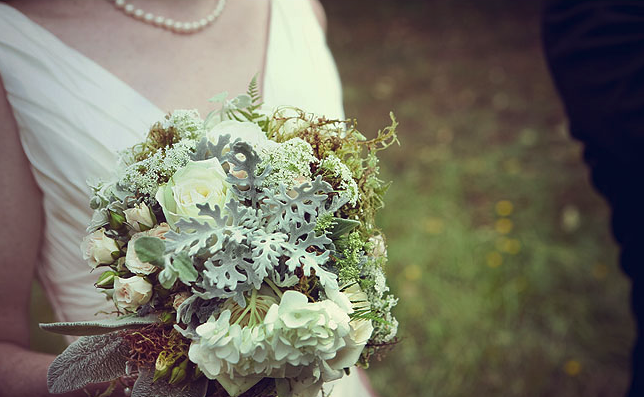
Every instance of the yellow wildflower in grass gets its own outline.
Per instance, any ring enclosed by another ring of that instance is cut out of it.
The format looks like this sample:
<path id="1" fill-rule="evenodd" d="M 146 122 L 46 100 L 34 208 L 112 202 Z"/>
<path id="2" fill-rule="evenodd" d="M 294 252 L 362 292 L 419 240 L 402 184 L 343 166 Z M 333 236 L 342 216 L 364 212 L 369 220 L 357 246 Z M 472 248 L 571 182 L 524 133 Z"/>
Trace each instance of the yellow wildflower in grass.
<path id="1" fill-rule="evenodd" d="M 487 266 L 491 267 L 492 268 L 496 268 L 502 265 L 503 261 L 503 257 L 502 256 L 499 252 L 495 251 L 491 252 L 489 252 L 486 256 L 486 260 Z"/>
<path id="2" fill-rule="evenodd" d="M 496 240 L 495 246 L 498 251 L 512 255 L 518 254 L 521 250 L 521 242 L 517 239 L 512 238 L 508 238 L 503 236 Z"/>
<path id="3" fill-rule="evenodd" d="M 442 234 L 445 227 L 445 223 L 443 219 L 435 217 L 430 217 L 424 220 L 424 230 L 428 233 L 434 235 Z"/>
<path id="4" fill-rule="evenodd" d="M 514 226 L 512 220 L 505 218 L 501 218 L 496 221 L 495 226 L 495 230 L 500 234 L 507 234 L 511 232 L 513 230 Z"/>
<path id="5" fill-rule="evenodd" d="M 574 377 L 572 376 L 577 376 L 581 371 L 581 364 L 577 361 L 573 359 L 567 361 L 564 365 L 564 372 L 569 376 Z"/>
<path id="6" fill-rule="evenodd" d="M 404 269 L 404 274 L 407 280 L 412 281 L 416 281 L 420 279 L 422 275 L 422 271 L 419 265 L 412 264 L 407 266 Z"/>
<path id="7" fill-rule="evenodd" d="M 500 216 L 505 217 L 511 215 L 514 209 L 514 207 L 513 203 L 508 200 L 501 200 L 496 203 L 495 207 L 496 213 Z"/>

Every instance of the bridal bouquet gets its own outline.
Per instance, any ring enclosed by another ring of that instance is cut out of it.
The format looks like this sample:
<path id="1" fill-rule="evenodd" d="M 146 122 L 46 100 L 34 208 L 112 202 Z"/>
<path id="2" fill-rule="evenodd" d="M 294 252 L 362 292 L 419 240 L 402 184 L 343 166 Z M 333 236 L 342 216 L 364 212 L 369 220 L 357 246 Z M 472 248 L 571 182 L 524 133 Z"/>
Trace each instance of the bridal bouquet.
<path id="1" fill-rule="evenodd" d="M 43 329 L 80 337 L 53 361 L 48 374 L 49 392 L 64 393 L 94 383 L 129 377 L 135 380 L 131 396 L 316 396 L 324 383 L 343 377 L 355 365 L 366 367 L 371 356 L 395 340 L 397 324 L 390 311 L 397 301 L 388 291 L 383 270 L 386 260 L 385 240 L 373 221 L 388 185 L 379 179 L 377 152 L 396 141 L 395 120 L 370 141 L 360 134 L 353 123 L 314 116 L 295 108 L 282 108 L 269 115 L 261 114 L 256 85 L 252 84 L 248 93 L 231 100 L 213 98 L 223 104 L 203 121 L 195 110 L 176 110 L 152 126 L 145 140 L 121 153 L 115 178 L 94 183 L 91 205 L 95 212 L 81 248 L 92 269 L 102 270 L 95 285 L 114 303 L 116 315 L 108 319 L 74 323 L 42 324 Z"/>

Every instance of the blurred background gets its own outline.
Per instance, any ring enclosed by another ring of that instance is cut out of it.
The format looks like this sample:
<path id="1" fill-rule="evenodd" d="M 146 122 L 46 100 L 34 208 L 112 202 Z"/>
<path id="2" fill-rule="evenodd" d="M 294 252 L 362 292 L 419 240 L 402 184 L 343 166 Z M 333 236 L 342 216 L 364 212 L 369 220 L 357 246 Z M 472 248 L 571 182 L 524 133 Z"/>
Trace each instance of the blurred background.
<path id="1" fill-rule="evenodd" d="M 329 44 L 335 56 L 343 82 L 347 117 L 358 118 L 361 131 L 369 137 L 388 124 L 388 112 L 393 111 L 398 119 L 401 145 L 381 153 L 383 178 L 394 181 L 378 221 L 386 234 L 390 259 L 387 270 L 391 290 L 401 298 L 397 308 L 400 341 L 381 362 L 374 360 L 368 374 L 381 397 L 425 396 L 619 396 L 625 391 L 629 378 L 629 353 L 634 333 L 628 305 L 629 283 L 616 265 L 618 252 L 609 232 L 608 207 L 589 184 L 587 171 L 581 160 L 581 146 L 568 137 L 564 115 L 545 66 L 539 39 L 540 1 L 516 0 L 351 0 L 322 0 L 327 12 Z M 62 341 L 38 332 L 34 326 L 33 348 L 58 353 Z M 38 304 L 34 306 L 36 321 L 52 320 L 49 313 Z M 34 302 L 43 302 L 39 288 L 34 288 Z"/>

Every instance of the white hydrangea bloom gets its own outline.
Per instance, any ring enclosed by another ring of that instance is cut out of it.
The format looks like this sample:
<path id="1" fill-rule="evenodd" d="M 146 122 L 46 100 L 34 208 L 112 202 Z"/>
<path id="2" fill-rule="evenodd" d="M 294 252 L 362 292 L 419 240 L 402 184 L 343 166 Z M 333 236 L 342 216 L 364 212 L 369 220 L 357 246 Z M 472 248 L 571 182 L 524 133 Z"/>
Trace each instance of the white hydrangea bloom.
<path id="1" fill-rule="evenodd" d="M 311 303 L 305 295 L 293 290 L 285 291 L 279 304 L 275 303 L 269 308 L 262 323 L 241 327 L 238 320 L 231 325 L 231 310 L 225 309 L 218 317 L 214 316 L 196 329 L 199 339 L 192 342 L 189 351 L 189 359 L 197 364 L 208 378 L 218 380 L 230 392 L 241 393 L 251 387 L 264 376 L 282 378 L 290 370 L 298 369 L 302 381 L 307 384 L 315 384 L 321 379 L 328 381 L 342 376 L 342 368 L 354 365 L 371 334 L 372 329 L 370 321 L 363 320 L 351 321 L 348 315 L 353 310 L 351 300 L 359 302 L 356 307 L 362 307 L 366 295 L 359 289 L 355 291 L 330 293 L 334 298 Z"/>
<path id="2" fill-rule="evenodd" d="M 313 362 L 318 358 L 325 360 L 335 357 L 337 351 L 346 345 L 344 338 L 350 331 L 349 323 L 350 319 L 346 312 L 331 300 L 309 303 L 306 296 L 296 291 L 289 290 L 285 292 L 279 306 L 272 306 L 266 315 L 264 322 L 273 335 L 271 342 L 275 361 L 288 363 L 295 366 L 307 365 Z"/>
<path id="3" fill-rule="evenodd" d="M 216 318 L 212 317 L 205 323 L 197 327 L 196 331 L 200 338 L 198 341 L 193 341 L 189 349 L 188 355 L 191 361 L 197 364 L 207 377 L 214 380 L 219 374 L 231 371 L 231 365 L 238 364 L 240 356 L 239 347 L 241 336 L 241 328 L 238 324 L 230 325 L 231 311 L 225 310 Z"/>

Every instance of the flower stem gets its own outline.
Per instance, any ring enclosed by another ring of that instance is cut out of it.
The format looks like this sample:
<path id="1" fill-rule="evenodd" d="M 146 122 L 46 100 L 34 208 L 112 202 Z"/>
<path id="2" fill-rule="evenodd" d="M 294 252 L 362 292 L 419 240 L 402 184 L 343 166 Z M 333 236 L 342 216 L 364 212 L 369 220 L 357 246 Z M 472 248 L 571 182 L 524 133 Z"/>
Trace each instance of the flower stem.
<path id="1" fill-rule="evenodd" d="M 266 279 L 264 280 L 278 296 L 281 300 L 283 294 L 281 290 L 275 285 L 273 281 L 268 278 L 264 278 Z"/>

